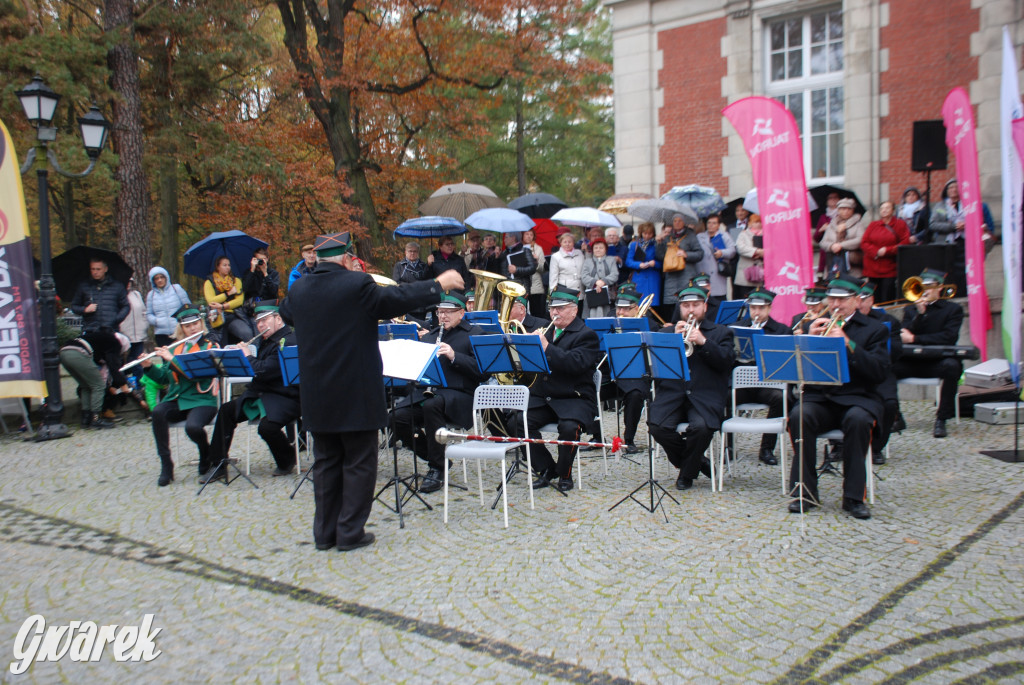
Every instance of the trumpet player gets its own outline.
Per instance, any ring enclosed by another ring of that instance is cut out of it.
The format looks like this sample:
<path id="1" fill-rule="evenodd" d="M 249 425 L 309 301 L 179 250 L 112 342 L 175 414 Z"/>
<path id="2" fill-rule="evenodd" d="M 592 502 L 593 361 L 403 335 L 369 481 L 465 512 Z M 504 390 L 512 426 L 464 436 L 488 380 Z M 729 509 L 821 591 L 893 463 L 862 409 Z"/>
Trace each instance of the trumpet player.
<path id="1" fill-rule="evenodd" d="M 884 380 L 889 367 L 887 344 L 888 331 L 884 325 L 865 316 L 857 311 L 860 286 L 844 279 L 833 279 L 827 288 L 828 304 L 832 319 L 818 318 L 810 325 L 809 334 L 836 337 L 844 339 L 850 378 L 848 383 L 841 385 L 805 385 L 799 403 L 790 410 L 788 427 L 795 454 L 791 469 L 790 484 L 792 500 L 789 505 L 790 513 L 803 513 L 819 504 L 816 464 L 816 439 L 822 433 L 836 429 L 843 430 L 842 454 L 844 479 L 842 508 L 857 519 L 868 519 L 872 515 L 864 501 L 866 482 L 865 456 L 870 445 L 873 428 L 883 419 L 883 400 L 877 388 Z"/>
<path id="2" fill-rule="evenodd" d="M 884 381 L 879 387 L 884 406 L 883 419 L 874 435 L 872 442 L 872 459 L 874 464 L 880 465 L 885 463 L 885 447 L 893 428 L 894 422 L 899 412 L 897 379 L 891 365 Z M 891 364 L 895 365 L 902 353 L 901 327 L 900 322 L 880 308 L 874 308 L 876 289 L 876 285 L 869 280 L 862 287 L 858 297 L 858 309 L 860 313 L 887 326 L 889 334 L 888 349 Z"/>
<path id="3" fill-rule="evenodd" d="M 922 291 L 919 299 L 904 308 L 901 336 L 903 344 L 928 345 L 953 345 L 957 343 L 964 314 L 960 305 L 941 297 L 946 274 L 928 267 L 920 275 Z M 940 400 L 933 428 L 933 438 L 943 438 L 947 436 L 945 421 L 954 417 L 958 382 L 963 370 L 962 360 L 953 357 L 922 360 L 902 359 L 894 365 L 894 372 L 897 378 L 914 377 L 941 378 Z"/>
<path id="4" fill-rule="evenodd" d="M 651 405 L 648 419 L 650 435 L 664 448 L 671 463 L 680 470 L 675 487 L 680 490 L 689 490 L 700 472 L 710 477 L 710 462 L 704 455 L 715 433 L 720 427 L 729 397 L 729 379 L 736 355 L 733 331 L 726 326 L 713 323 L 706 318 L 707 292 L 697 287 L 688 287 L 675 295 L 678 302 L 680 322 L 664 327 L 661 332 L 674 332 L 683 336 L 692 345 L 693 353 L 688 357 L 690 381 L 662 380 L 656 383 L 654 400 Z M 676 426 L 684 421 L 690 425 L 682 435 L 676 431 Z"/>
<path id="5" fill-rule="evenodd" d="M 801 334 L 806 332 L 811 322 L 822 315 L 827 308 L 826 295 L 826 288 L 815 286 L 810 288 L 806 288 L 803 301 L 807 311 L 803 314 L 795 314 L 791 323 L 791 330 L 793 334 Z"/>
<path id="6" fill-rule="evenodd" d="M 640 452 L 635 443 L 635 437 L 645 400 L 650 398 L 650 383 L 641 379 L 619 379 L 614 381 L 622 395 L 624 429 L 623 438 L 627 455 Z M 616 318 L 635 318 L 639 316 L 639 307 L 642 297 L 633 283 L 629 282 L 619 287 L 616 302 Z M 645 317 L 651 330 L 657 330 L 657 325 L 649 318 Z"/>

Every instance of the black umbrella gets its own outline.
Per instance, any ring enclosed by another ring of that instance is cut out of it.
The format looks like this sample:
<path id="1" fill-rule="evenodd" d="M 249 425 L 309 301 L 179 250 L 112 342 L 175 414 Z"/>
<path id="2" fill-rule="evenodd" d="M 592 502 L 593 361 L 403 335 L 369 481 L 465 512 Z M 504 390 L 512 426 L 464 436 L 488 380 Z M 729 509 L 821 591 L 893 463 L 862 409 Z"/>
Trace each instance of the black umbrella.
<path id="1" fill-rule="evenodd" d="M 852 190 L 827 184 L 809 188 L 809 192 L 819 207 L 811 212 L 811 227 L 816 226 L 820 216 L 827 210 L 827 198 L 833 192 L 838 194 L 840 199 L 851 198 L 856 202 L 855 213 L 863 216 L 866 209 L 857 196 Z"/>
<path id="2" fill-rule="evenodd" d="M 105 249 L 81 245 L 69 250 L 53 258 L 52 267 L 57 295 L 66 303 L 70 303 L 79 285 L 91 278 L 90 269 L 90 261 L 96 259 L 104 261 L 108 267 L 108 276 L 126 286 L 133 273 L 132 269 L 117 252 Z"/>
<path id="3" fill-rule="evenodd" d="M 746 196 L 740 196 L 726 203 L 726 208 L 719 212 L 721 223 L 724 227 L 730 227 L 734 225 L 736 221 L 736 208 L 742 206 Z"/>
<path id="4" fill-rule="evenodd" d="M 557 212 L 568 207 L 566 203 L 555 196 L 547 193 L 531 193 L 519 197 L 508 203 L 508 207 L 519 211 L 534 219 L 543 218 L 549 219 Z"/>

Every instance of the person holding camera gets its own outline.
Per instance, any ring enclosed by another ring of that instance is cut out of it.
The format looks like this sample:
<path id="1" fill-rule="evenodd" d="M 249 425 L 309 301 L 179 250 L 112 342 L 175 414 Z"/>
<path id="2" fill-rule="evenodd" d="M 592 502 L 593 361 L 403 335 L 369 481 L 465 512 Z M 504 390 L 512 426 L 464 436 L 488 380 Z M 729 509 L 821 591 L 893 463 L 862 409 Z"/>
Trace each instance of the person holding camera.
<path id="1" fill-rule="evenodd" d="M 242 276 L 242 282 L 245 306 L 250 309 L 260 300 L 277 300 L 280 283 L 280 278 L 278 272 L 270 266 L 267 248 L 262 247 L 254 251 L 250 264 L 250 269 Z"/>

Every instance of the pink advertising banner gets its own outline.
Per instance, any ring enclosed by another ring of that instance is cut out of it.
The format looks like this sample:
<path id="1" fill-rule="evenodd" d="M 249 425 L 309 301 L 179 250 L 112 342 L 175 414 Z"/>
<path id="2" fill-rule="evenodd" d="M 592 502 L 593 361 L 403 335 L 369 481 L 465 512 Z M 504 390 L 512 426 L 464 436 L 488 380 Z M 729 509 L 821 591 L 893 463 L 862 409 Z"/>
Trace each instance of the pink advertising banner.
<path id="1" fill-rule="evenodd" d="M 973 113 L 966 90 L 957 87 L 946 96 L 942 111 L 946 132 L 946 143 L 955 155 L 956 162 L 955 166 L 961 200 L 965 215 L 965 260 L 970 332 L 971 342 L 980 349 L 982 361 L 987 359 L 986 332 L 992 327 L 984 274 L 984 250 L 982 236 L 982 214 L 977 151 Z"/>
<path id="2" fill-rule="evenodd" d="M 722 112 L 739 134 L 751 163 L 764 229 L 764 256 L 765 286 L 777 294 L 773 307 L 772 317 L 786 324 L 793 315 L 803 311 L 802 298 L 804 288 L 813 286 L 814 278 L 809 211 L 800 137 L 792 114 L 776 100 L 756 96 L 742 99 L 726 107 Z"/>

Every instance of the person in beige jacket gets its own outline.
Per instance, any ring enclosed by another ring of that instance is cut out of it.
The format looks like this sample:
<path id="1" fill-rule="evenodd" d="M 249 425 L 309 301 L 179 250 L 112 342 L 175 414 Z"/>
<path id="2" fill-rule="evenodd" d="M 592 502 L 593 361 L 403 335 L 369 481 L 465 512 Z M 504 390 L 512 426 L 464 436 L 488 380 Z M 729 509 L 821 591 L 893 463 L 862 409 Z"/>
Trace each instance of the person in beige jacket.
<path id="1" fill-rule="evenodd" d="M 866 224 L 861 221 L 861 215 L 855 213 L 855 201 L 850 198 L 844 198 L 838 202 L 836 215 L 826 228 L 822 239 L 819 244 L 826 256 L 825 261 L 825 280 L 840 277 L 860 279 L 862 275 L 863 254 L 860 247 Z"/>

